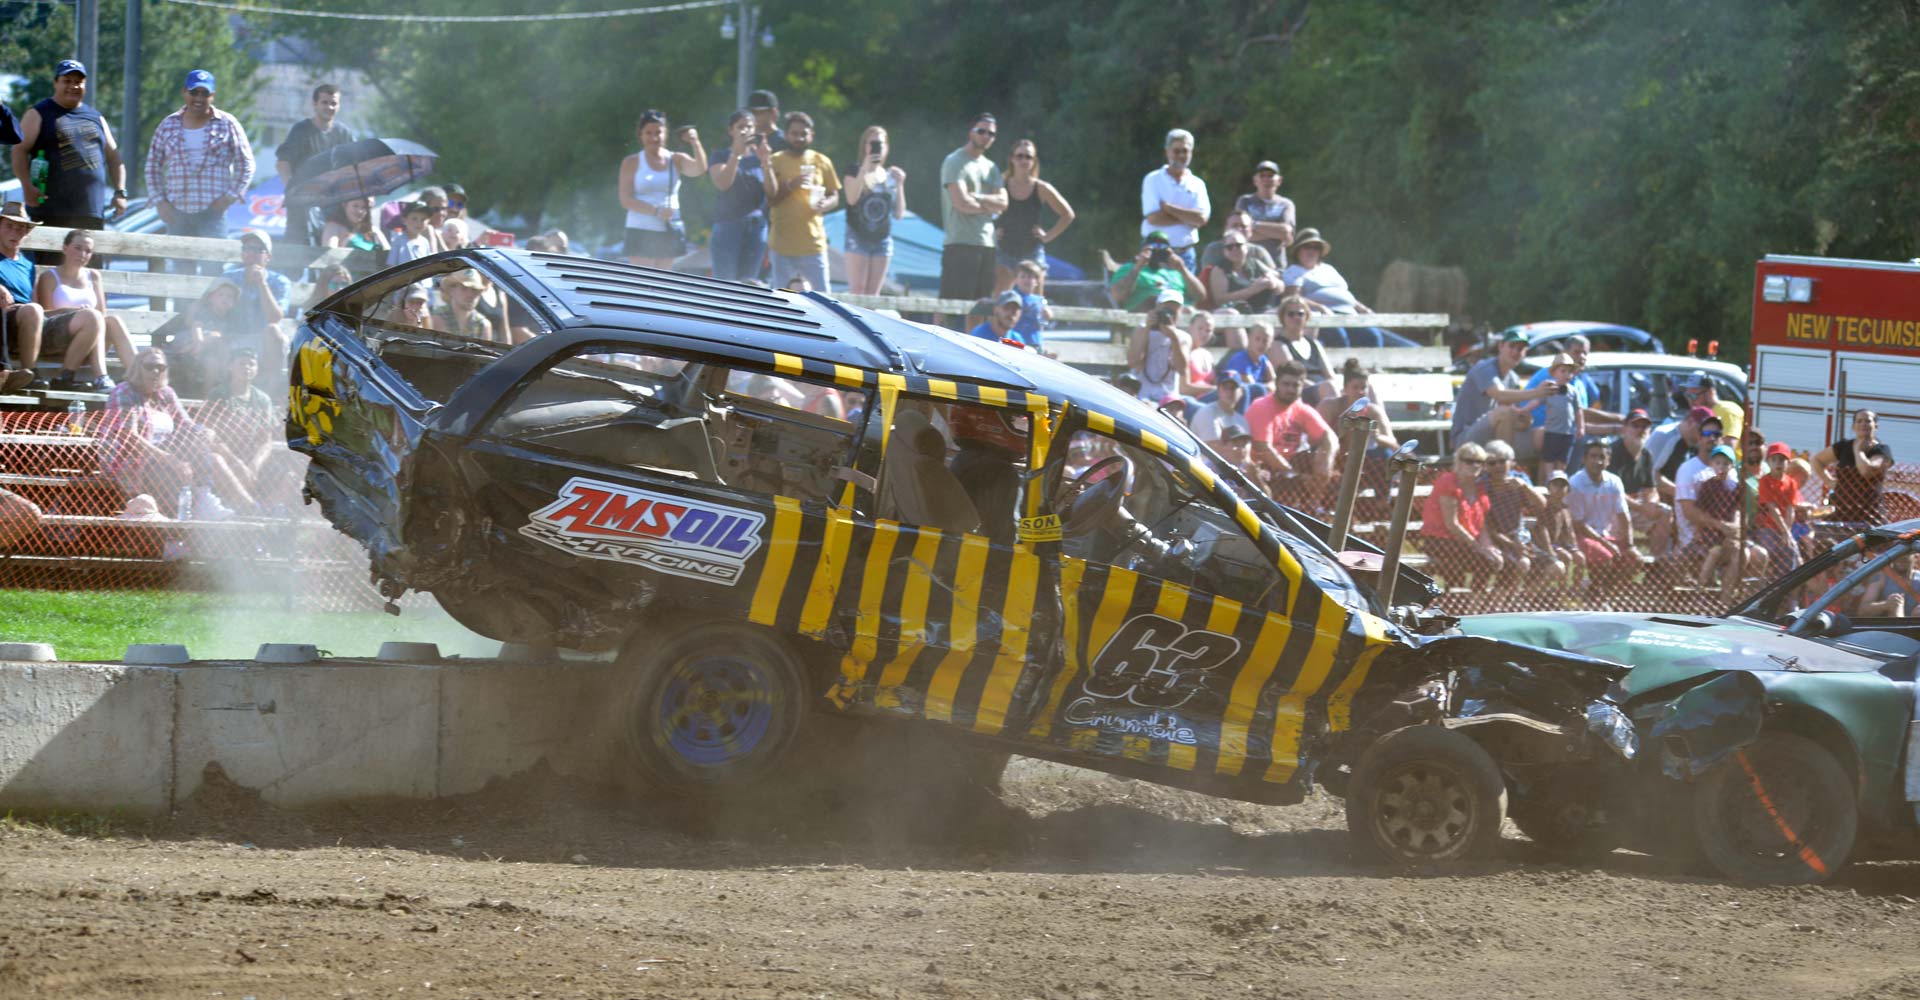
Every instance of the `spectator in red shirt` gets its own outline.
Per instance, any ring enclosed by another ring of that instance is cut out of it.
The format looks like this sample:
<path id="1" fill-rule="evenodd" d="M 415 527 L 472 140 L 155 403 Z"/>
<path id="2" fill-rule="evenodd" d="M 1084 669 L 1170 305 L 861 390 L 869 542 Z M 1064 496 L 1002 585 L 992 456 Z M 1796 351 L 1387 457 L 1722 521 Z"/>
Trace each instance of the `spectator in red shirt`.
<path id="1" fill-rule="evenodd" d="M 1432 571 L 1460 583 L 1470 578 L 1483 585 L 1491 582 L 1503 570 L 1506 561 L 1484 527 L 1491 500 L 1477 482 L 1487 455 L 1479 445 L 1470 442 L 1460 446 L 1454 453 L 1453 469 L 1438 475 L 1424 504 L 1420 537 L 1422 548 L 1430 558 Z"/>
<path id="2" fill-rule="evenodd" d="M 1798 484 L 1788 473 L 1787 465 L 1792 456 L 1790 447 L 1783 442 L 1773 442 L 1767 446 L 1764 453 L 1767 470 L 1758 479 L 1754 540 L 1771 556 L 1773 573 L 1782 573 L 1800 565 L 1799 553 L 1790 536 L 1798 511 L 1806 505 L 1801 497 Z"/>
<path id="3" fill-rule="evenodd" d="M 1250 404 L 1246 415 L 1256 458 L 1273 472 L 1274 498 L 1301 507 L 1322 507 L 1332 481 L 1338 442 L 1324 418 L 1299 398 L 1306 370 L 1290 359 L 1277 366 L 1273 391 Z"/>

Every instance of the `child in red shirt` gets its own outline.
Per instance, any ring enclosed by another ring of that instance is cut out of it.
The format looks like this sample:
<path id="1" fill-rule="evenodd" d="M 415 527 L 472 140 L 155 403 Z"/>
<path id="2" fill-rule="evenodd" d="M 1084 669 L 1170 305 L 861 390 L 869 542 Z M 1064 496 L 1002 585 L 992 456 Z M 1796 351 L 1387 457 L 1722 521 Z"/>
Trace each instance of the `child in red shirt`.
<path id="1" fill-rule="evenodd" d="M 1781 573 L 1798 566 L 1800 561 L 1798 549 L 1793 543 L 1791 533 L 1798 511 L 1806 505 L 1801 497 L 1798 482 L 1788 474 L 1787 465 L 1792 456 L 1790 447 L 1783 442 L 1774 442 L 1766 447 L 1765 458 L 1768 470 L 1758 478 L 1758 488 L 1754 540 L 1769 553 L 1773 572 Z"/>

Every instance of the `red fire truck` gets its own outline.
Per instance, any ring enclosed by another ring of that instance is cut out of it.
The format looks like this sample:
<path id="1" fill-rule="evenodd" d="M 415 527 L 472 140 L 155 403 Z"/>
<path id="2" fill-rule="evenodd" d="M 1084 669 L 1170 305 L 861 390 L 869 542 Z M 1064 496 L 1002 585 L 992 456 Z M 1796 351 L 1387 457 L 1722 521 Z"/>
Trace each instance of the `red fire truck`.
<path id="1" fill-rule="evenodd" d="M 1902 461 L 1920 461 L 1920 264 L 1768 255 L 1757 263 L 1753 297 L 1751 394 L 1754 422 L 1772 440 L 1784 440 L 1797 451 L 1816 452 L 1836 440 L 1851 436 L 1851 414 L 1861 408 L 1873 409 L 1879 416 L 1879 435 Z"/>

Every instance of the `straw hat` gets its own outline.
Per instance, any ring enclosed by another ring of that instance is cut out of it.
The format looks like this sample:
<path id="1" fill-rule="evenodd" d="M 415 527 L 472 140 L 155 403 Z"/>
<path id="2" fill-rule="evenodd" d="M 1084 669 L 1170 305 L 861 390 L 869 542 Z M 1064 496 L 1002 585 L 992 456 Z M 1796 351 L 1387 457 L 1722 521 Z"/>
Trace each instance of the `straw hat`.
<path id="1" fill-rule="evenodd" d="M 1297 249 L 1307 246 L 1318 246 L 1324 254 L 1330 253 L 1331 247 L 1329 242 L 1323 238 L 1317 228 L 1309 228 L 1301 229 L 1291 246 L 1292 249 Z"/>
<path id="2" fill-rule="evenodd" d="M 0 205 L 0 220 L 14 222 L 26 225 L 30 227 L 36 227 L 39 223 L 29 217 L 26 213 L 24 203 L 19 201 L 7 201 Z"/>

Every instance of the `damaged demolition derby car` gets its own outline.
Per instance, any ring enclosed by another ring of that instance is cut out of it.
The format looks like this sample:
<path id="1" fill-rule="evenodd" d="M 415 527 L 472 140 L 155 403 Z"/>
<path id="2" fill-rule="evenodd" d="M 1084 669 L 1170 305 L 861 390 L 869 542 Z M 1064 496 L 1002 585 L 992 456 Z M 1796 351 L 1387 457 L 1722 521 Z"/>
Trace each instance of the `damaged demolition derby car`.
<path id="1" fill-rule="evenodd" d="M 1343 797 L 1359 852 L 1401 864 L 1443 864 L 1488 853 L 1508 812 L 1536 840 L 1572 853 L 1635 844 L 1705 856 L 1732 876 L 1815 879 L 1845 862 L 1859 813 L 1892 826 L 1920 783 L 1894 773 L 1913 698 L 1912 653 L 1877 652 L 1902 630 L 1852 629 L 1821 599 L 1788 619 L 1800 591 L 1774 591 L 1730 621 L 1505 615 L 1459 623 L 1417 611 L 1436 594 L 1426 577 L 1336 541 L 1346 533 L 1270 501 L 1179 424 L 1105 384 L 1043 357 L 809 296 L 569 256 L 470 249 L 417 260 L 358 282 L 311 310 L 292 344 L 289 443 L 312 458 L 306 491 L 338 528 L 365 544 L 381 592 L 430 591 L 454 618 L 488 637 L 609 653 L 630 669 L 619 725 L 628 757 L 653 783 L 682 793 L 742 788 L 794 764 L 816 726 L 834 714 L 899 718 L 988 747 L 1254 802 L 1294 803 L 1316 782 Z M 473 270 L 500 289 L 517 347 L 425 329 L 405 301 L 410 287 Z M 1859 547 L 1908 546 L 1905 537 L 1873 535 Z"/>

